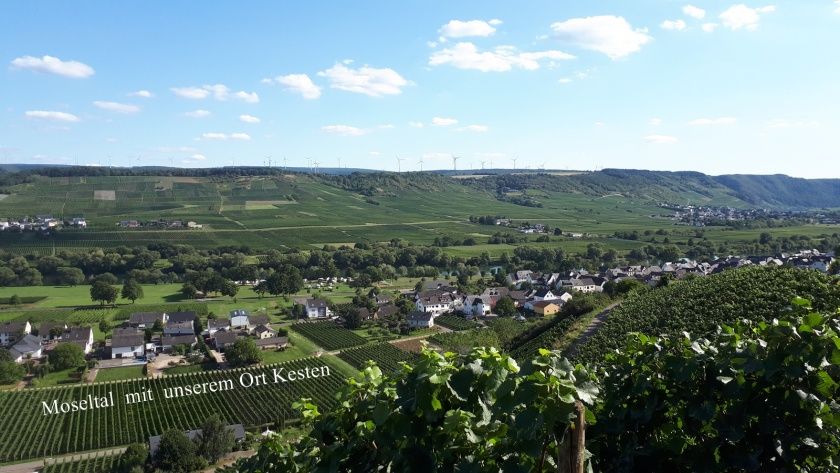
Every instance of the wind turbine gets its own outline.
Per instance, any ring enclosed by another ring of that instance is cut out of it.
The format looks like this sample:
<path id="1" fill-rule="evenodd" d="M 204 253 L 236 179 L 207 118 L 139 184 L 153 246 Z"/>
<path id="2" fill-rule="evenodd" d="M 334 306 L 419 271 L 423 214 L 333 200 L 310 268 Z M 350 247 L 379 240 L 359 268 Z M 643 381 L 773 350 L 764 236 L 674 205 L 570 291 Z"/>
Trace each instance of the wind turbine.
<path id="1" fill-rule="evenodd" d="M 321 164 L 320 162 L 316 160 L 313 164 L 314 164 L 314 169 L 316 175 L 318 172 L 319 165 Z"/>
<path id="2" fill-rule="evenodd" d="M 424 160 L 423 162 L 422 156 L 421 158 L 418 162 L 418 163 L 420 167 L 420 172 L 423 172 L 423 166 Z"/>
<path id="3" fill-rule="evenodd" d="M 452 155 L 453 165 L 453 170 L 457 171 L 457 161 L 462 158 L 460 156 Z"/>
<path id="4" fill-rule="evenodd" d="M 511 157 L 513 164 L 513 170 L 516 170 L 516 165 L 518 158 L 514 157 L 512 159 Z"/>
<path id="5" fill-rule="evenodd" d="M 309 169 L 310 173 L 311 173 L 313 169 L 312 168 L 312 159 L 310 158 L 306 158 L 307 160 L 307 166 Z"/>
<path id="6" fill-rule="evenodd" d="M 486 161 L 482 160 L 478 162 L 482 163 L 481 164 L 481 169 L 483 170 L 485 169 L 485 165 Z"/>
<path id="7" fill-rule="evenodd" d="M 407 158 L 401 158 L 397 155 L 395 155 L 398 166 L 398 173 L 402 172 L 401 171 L 401 162 L 405 160 Z"/>
<path id="8" fill-rule="evenodd" d="M 264 165 L 265 165 L 269 168 L 271 168 L 271 160 L 273 158 L 269 155 L 268 154 L 265 158 L 265 162 Z"/>

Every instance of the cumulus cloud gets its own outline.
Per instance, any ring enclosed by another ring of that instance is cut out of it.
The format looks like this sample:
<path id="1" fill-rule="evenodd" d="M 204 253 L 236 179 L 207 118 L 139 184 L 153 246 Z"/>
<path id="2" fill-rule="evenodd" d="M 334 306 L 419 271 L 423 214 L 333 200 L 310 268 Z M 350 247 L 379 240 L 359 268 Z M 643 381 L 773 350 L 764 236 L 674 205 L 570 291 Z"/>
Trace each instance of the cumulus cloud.
<path id="1" fill-rule="evenodd" d="M 762 7 L 754 8 L 749 7 L 743 4 L 738 4 L 732 6 L 719 15 L 724 26 L 734 31 L 742 29 L 749 31 L 755 31 L 758 27 L 761 15 L 775 11 L 776 7 L 771 5 Z"/>
<path id="2" fill-rule="evenodd" d="M 204 140 L 216 140 L 223 141 L 232 140 L 247 141 L 251 140 L 251 136 L 246 133 L 229 133 L 210 132 L 206 133 L 203 133 L 201 137 Z"/>
<path id="3" fill-rule="evenodd" d="M 26 111 L 24 115 L 28 118 L 40 119 L 53 121 L 66 122 L 76 122 L 80 121 L 79 117 L 70 113 L 55 111 L 34 110 L 32 111 Z"/>
<path id="4" fill-rule="evenodd" d="M 734 124 L 737 120 L 733 117 L 719 117 L 715 118 L 700 118 L 692 120 L 688 123 L 689 125 L 696 126 L 725 125 Z"/>
<path id="5" fill-rule="evenodd" d="M 447 24 L 442 26 L 438 31 L 441 37 L 446 38 L 479 37 L 487 37 L 492 35 L 496 32 L 496 28 L 489 22 L 481 20 L 471 20 L 467 21 L 455 20 L 450 20 Z M 502 22 L 499 20 L 490 20 L 499 22 L 497 24 Z"/>
<path id="6" fill-rule="evenodd" d="M 154 96 L 150 91 L 146 90 L 137 90 L 139 91 L 132 92 L 128 94 L 128 96 L 146 98 L 151 98 Z"/>
<path id="7" fill-rule="evenodd" d="M 107 101 L 94 101 L 93 104 L 98 108 L 104 110 L 118 113 L 129 114 L 136 113 L 140 111 L 140 107 L 132 104 L 127 104 L 115 102 Z"/>
<path id="8" fill-rule="evenodd" d="M 324 71 L 318 72 L 319 76 L 327 78 L 330 83 L 330 88 L 377 97 L 388 95 L 397 95 L 402 93 L 402 88 L 412 83 L 391 68 L 374 68 L 366 65 L 356 69 L 348 67 L 344 64 L 337 64 Z"/>
<path id="9" fill-rule="evenodd" d="M 182 87 L 174 87 L 170 89 L 174 94 L 180 97 L 195 100 L 202 100 L 211 96 L 218 101 L 226 101 L 231 99 L 235 99 L 243 101 L 247 103 L 259 103 L 259 95 L 255 92 L 247 92 L 243 91 L 233 92 L 224 84 Z"/>
<path id="10" fill-rule="evenodd" d="M 834 11 L 835 13 L 840 14 L 840 0 L 835 0 L 834 2 L 836 7 Z"/>
<path id="11" fill-rule="evenodd" d="M 439 117 L 434 117 L 432 120 L 432 125 L 437 126 L 451 126 L 457 124 L 458 120 L 453 118 Z"/>
<path id="12" fill-rule="evenodd" d="M 463 127 L 457 128 L 457 131 L 466 131 L 470 132 L 483 133 L 488 131 L 489 127 L 485 125 L 468 125 Z"/>
<path id="13" fill-rule="evenodd" d="M 574 44 L 584 49 L 600 52 L 613 59 L 618 59 L 639 51 L 641 47 L 653 40 L 646 29 L 633 28 L 624 17 L 606 15 L 581 18 L 575 18 L 560 22 L 556 22 L 551 25 L 555 37 L 562 41 Z"/>
<path id="14" fill-rule="evenodd" d="M 92 76 L 95 72 L 93 68 L 81 62 L 75 61 L 64 61 L 56 57 L 46 55 L 42 57 L 25 56 L 17 58 L 10 62 L 13 69 L 22 69 L 57 75 L 70 78 L 86 78 Z"/>
<path id="15" fill-rule="evenodd" d="M 645 141 L 649 143 L 656 144 L 672 144 L 677 142 L 678 140 L 676 137 L 667 135 L 656 134 L 652 134 L 644 137 Z"/>
<path id="16" fill-rule="evenodd" d="M 719 25 L 716 23 L 703 23 L 701 27 L 703 31 L 709 33 L 713 32 L 717 29 Z"/>
<path id="17" fill-rule="evenodd" d="M 706 11 L 703 9 L 689 4 L 682 7 L 683 14 L 687 16 L 698 20 L 702 20 L 705 17 Z"/>
<path id="18" fill-rule="evenodd" d="M 410 127 L 417 128 L 422 128 L 424 127 L 424 123 L 417 121 L 411 121 L 408 123 Z"/>
<path id="19" fill-rule="evenodd" d="M 684 20 L 678 19 L 676 20 L 666 20 L 661 23 L 660 26 L 662 29 L 680 31 L 685 30 L 687 26 Z"/>
<path id="20" fill-rule="evenodd" d="M 533 52 L 520 52 L 512 46 L 500 46 L 488 51 L 480 51 L 474 43 L 462 42 L 450 48 L 446 48 L 435 52 L 430 56 L 429 65 L 434 66 L 447 64 L 460 69 L 471 70 L 476 70 L 484 72 L 502 72 L 517 68 L 528 70 L 540 69 L 540 61 L 549 60 L 564 60 L 575 59 L 573 55 L 560 51 L 552 50 Z"/>
<path id="21" fill-rule="evenodd" d="M 244 114 L 239 116 L 239 120 L 243 122 L 252 124 L 256 124 L 261 122 L 260 118 L 250 115 Z"/>
<path id="22" fill-rule="evenodd" d="M 306 99 L 318 99 L 321 95 L 321 88 L 314 83 L 307 74 L 288 74 L 290 75 L 279 76 L 272 78 L 263 79 L 261 82 L 266 84 L 283 85 L 285 90 L 297 93 Z"/>
<path id="23" fill-rule="evenodd" d="M 211 115 L 211 112 L 206 110 L 200 109 L 198 109 L 193 111 L 185 112 L 184 115 L 191 118 L 203 118 Z"/>
<path id="24" fill-rule="evenodd" d="M 360 136 L 368 133 L 368 130 L 362 129 L 357 127 L 346 125 L 342 125 L 332 125 L 322 126 L 321 130 L 326 133 L 339 135 L 342 136 Z"/>

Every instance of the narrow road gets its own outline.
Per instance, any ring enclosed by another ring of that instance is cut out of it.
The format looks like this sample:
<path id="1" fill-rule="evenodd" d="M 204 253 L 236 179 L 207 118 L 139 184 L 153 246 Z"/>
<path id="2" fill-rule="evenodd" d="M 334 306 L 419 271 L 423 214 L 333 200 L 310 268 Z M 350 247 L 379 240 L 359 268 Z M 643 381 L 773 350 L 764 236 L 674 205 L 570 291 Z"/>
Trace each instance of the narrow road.
<path id="1" fill-rule="evenodd" d="M 612 310 L 616 307 L 620 305 L 622 301 L 618 301 L 608 306 L 596 315 L 584 331 L 565 351 L 565 355 L 569 358 L 573 358 L 577 354 L 577 350 L 591 338 L 596 333 L 600 326 L 607 318 Z"/>

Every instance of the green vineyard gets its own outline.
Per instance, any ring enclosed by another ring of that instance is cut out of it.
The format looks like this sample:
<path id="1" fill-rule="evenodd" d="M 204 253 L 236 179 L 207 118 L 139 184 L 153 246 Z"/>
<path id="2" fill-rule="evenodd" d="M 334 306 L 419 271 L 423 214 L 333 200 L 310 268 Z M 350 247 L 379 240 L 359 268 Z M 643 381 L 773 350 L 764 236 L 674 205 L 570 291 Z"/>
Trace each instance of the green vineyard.
<path id="1" fill-rule="evenodd" d="M 451 330 L 458 331 L 473 329 L 477 327 L 476 323 L 467 320 L 461 317 L 450 315 L 441 315 L 443 316 L 436 317 L 434 321 L 435 323 Z"/>
<path id="2" fill-rule="evenodd" d="M 117 465 L 120 456 L 111 454 L 100 453 L 98 454 L 91 454 L 85 458 L 46 464 L 41 473 L 111 473 Z"/>
<path id="3" fill-rule="evenodd" d="M 197 426 L 212 414 L 217 414 L 226 422 L 255 426 L 295 419 L 296 415 L 290 404 L 304 397 L 311 398 L 323 409 L 330 409 L 335 403 L 334 396 L 345 383 L 345 378 L 320 359 L 310 358 L 279 364 L 245 369 L 192 373 L 150 380 L 143 379 L 69 387 L 0 393 L 0 422 L 3 433 L 0 437 L 0 463 L 147 441 L 149 436 L 160 434 L 169 429 L 189 430 Z M 93 397 L 107 397 L 113 395 L 114 406 L 75 412 L 45 414 L 44 403 L 77 401 Z M 233 389 L 182 396 L 170 396 L 175 388 L 215 382 L 220 384 L 232 380 Z M 321 377 L 308 377 L 274 384 L 273 370 L 283 368 L 285 372 L 318 368 L 323 375 L 327 365 L 329 375 Z M 267 384 L 244 387 L 238 382 L 245 372 L 245 378 L 266 374 Z M 153 401 L 128 403 L 126 396 L 151 390 Z"/>
<path id="4" fill-rule="evenodd" d="M 386 342 L 345 350 L 339 353 L 338 357 L 359 369 L 363 369 L 369 359 L 375 362 L 383 372 L 390 372 L 399 370 L 401 361 L 409 362 L 413 361 L 417 358 L 416 354 L 401 350 Z"/>
<path id="5" fill-rule="evenodd" d="M 312 322 L 296 323 L 290 327 L 294 330 L 327 350 L 338 350 L 363 345 L 368 342 L 366 339 L 351 331 L 337 325 L 330 321 L 321 321 L 317 322 Z"/>

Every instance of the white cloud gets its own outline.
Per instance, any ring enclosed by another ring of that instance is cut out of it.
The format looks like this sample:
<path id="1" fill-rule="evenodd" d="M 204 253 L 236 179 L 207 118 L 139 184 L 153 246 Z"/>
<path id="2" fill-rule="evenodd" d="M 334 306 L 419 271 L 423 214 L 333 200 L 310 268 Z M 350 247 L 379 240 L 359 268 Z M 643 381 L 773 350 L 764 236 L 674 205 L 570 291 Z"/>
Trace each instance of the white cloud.
<path id="1" fill-rule="evenodd" d="M 835 10 L 834 11 L 835 13 L 840 14 L 840 0 L 835 0 L 834 2 L 836 6 Z"/>
<path id="2" fill-rule="evenodd" d="M 118 113 L 129 114 L 136 113 L 140 111 L 140 107 L 135 105 L 115 102 L 105 101 L 94 101 L 93 104 L 98 108 L 104 110 Z"/>
<path id="3" fill-rule="evenodd" d="M 687 16 L 698 20 L 702 20 L 705 16 L 706 12 L 705 10 L 695 6 L 689 4 L 684 6 L 683 6 L 682 10 L 683 14 Z"/>
<path id="4" fill-rule="evenodd" d="M 687 26 L 684 20 L 680 19 L 675 20 L 666 20 L 661 23 L 660 26 L 662 29 L 669 30 L 681 31 L 685 30 Z"/>
<path id="5" fill-rule="evenodd" d="M 79 117 L 70 113 L 54 111 L 33 110 L 35 111 L 26 111 L 25 116 L 29 118 L 41 119 L 45 120 L 65 122 L 76 122 L 80 121 Z"/>
<path id="6" fill-rule="evenodd" d="M 457 124 L 458 120 L 453 118 L 437 117 L 432 118 L 432 125 L 437 126 L 449 126 Z"/>
<path id="7" fill-rule="evenodd" d="M 452 20 L 445 25 L 441 27 L 438 31 L 441 36 L 445 38 L 480 37 L 487 37 L 492 35 L 496 32 L 496 28 L 489 22 L 481 20 L 472 20 L 466 21 L 456 20 Z M 499 22 L 497 24 L 502 23 L 498 20 L 490 20 Z"/>
<path id="8" fill-rule="evenodd" d="M 390 68 L 373 68 L 366 65 L 356 69 L 350 68 L 343 64 L 337 64 L 324 71 L 318 72 L 319 76 L 325 77 L 329 80 L 331 88 L 378 97 L 386 95 L 397 95 L 402 93 L 402 88 L 412 83 Z"/>
<path id="9" fill-rule="evenodd" d="M 499 72 L 508 71 L 515 67 L 527 70 L 540 69 L 540 61 L 547 60 L 564 60 L 575 59 L 573 55 L 557 50 L 552 50 L 533 52 L 520 52 L 512 46 L 500 46 L 491 51 L 480 51 L 473 43 L 461 42 L 453 47 L 434 52 L 430 57 L 428 64 L 434 66 L 448 64 L 460 69 L 477 70 L 484 72 Z"/>
<path id="10" fill-rule="evenodd" d="M 667 135 L 655 134 L 651 134 L 653 135 L 648 135 L 644 137 L 645 141 L 649 143 L 656 144 L 672 144 L 677 142 L 678 140 L 676 137 Z"/>
<path id="11" fill-rule="evenodd" d="M 718 117 L 716 118 L 699 118 L 691 121 L 687 124 L 694 126 L 726 125 L 733 124 L 737 121 L 735 117 Z"/>
<path id="12" fill-rule="evenodd" d="M 318 99 L 321 95 L 321 88 L 314 83 L 307 74 L 288 74 L 290 75 L 278 76 L 272 79 L 263 79 L 262 82 L 268 84 L 275 84 L 285 86 L 284 90 L 291 91 L 299 94 L 306 99 Z"/>
<path id="13" fill-rule="evenodd" d="M 255 92 L 250 93 L 243 91 L 232 93 L 226 85 L 222 84 L 215 84 L 213 85 L 205 85 L 198 87 L 194 86 L 186 87 L 174 87 L 169 89 L 175 94 L 183 98 L 198 100 L 206 99 L 212 95 L 216 100 L 225 101 L 234 98 L 249 103 L 259 103 L 259 95 Z"/>
<path id="14" fill-rule="evenodd" d="M 239 120 L 246 123 L 256 124 L 261 122 L 260 118 L 250 115 L 244 114 L 239 116 Z"/>
<path id="15" fill-rule="evenodd" d="M 365 134 L 369 131 L 367 130 L 356 127 L 347 125 L 329 125 L 321 127 L 321 129 L 324 133 L 335 134 L 342 136 L 360 136 Z"/>
<path id="16" fill-rule="evenodd" d="M 662 119 L 660 118 L 652 118 L 647 122 L 652 126 L 658 126 L 662 124 Z"/>
<path id="17" fill-rule="evenodd" d="M 716 23 L 703 23 L 701 27 L 703 31 L 709 33 L 713 32 L 717 29 L 719 25 Z"/>
<path id="18" fill-rule="evenodd" d="M 775 119 L 768 122 L 767 125 L 768 128 L 776 129 L 795 128 L 810 128 L 819 127 L 820 125 L 818 121 L 810 120 L 801 120 L 779 119 Z"/>
<path id="19" fill-rule="evenodd" d="M 189 159 L 193 160 L 202 161 L 207 159 L 205 155 L 201 154 L 194 154 L 190 156 Z"/>
<path id="20" fill-rule="evenodd" d="M 40 58 L 31 56 L 25 56 L 14 59 L 11 63 L 12 68 L 30 70 L 57 75 L 70 78 L 86 78 L 91 76 L 95 73 L 94 69 L 86 64 L 76 61 L 63 61 L 56 57 L 46 55 Z"/>
<path id="21" fill-rule="evenodd" d="M 222 140 L 220 141 L 233 140 L 247 141 L 251 140 L 250 134 L 242 133 L 233 133 L 229 134 L 216 132 L 211 132 L 207 133 L 203 133 L 201 138 L 205 140 Z"/>
<path id="22" fill-rule="evenodd" d="M 466 131 L 479 133 L 483 133 L 488 131 L 490 127 L 483 125 L 469 125 L 463 127 L 457 128 L 457 131 Z"/>
<path id="23" fill-rule="evenodd" d="M 607 55 L 612 59 L 618 59 L 639 51 L 641 47 L 653 40 L 647 33 L 647 29 L 634 29 L 627 20 L 622 17 L 606 15 L 581 18 L 575 18 L 560 22 L 553 23 L 551 26 L 556 38 L 576 45 L 584 49 L 597 51 Z"/>
<path id="24" fill-rule="evenodd" d="M 772 5 L 756 8 L 752 8 L 742 4 L 738 4 L 732 6 L 719 15 L 724 26 L 734 31 L 736 30 L 745 29 L 749 31 L 753 31 L 757 29 L 759 24 L 761 14 L 774 12 L 776 8 Z"/>
<path id="25" fill-rule="evenodd" d="M 502 24 L 504 22 L 500 19 L 496 18 L 497 19 L 492 19 L 488 21 L 489 24 L 494 26 L 498 26 Z"/>
<path id="26" fill-rule="evenodd" d="M 193 111 L 187 112 L 185 112 L 184 115 L 191 118 L 203 118 L 211 115 L 211 112 L 206 110 L 200 109 L 198 109 Z"/>
<path id="27" fill-rule="evenodd" d="M 410 127 L 417 128 L 423 128 L 424 126 L 425 125 L 421 122 L 417 121 L 411 121 L 408 123 Z"/>
<path id="28" fill-rule="evenodd" d="M 129 96 L 145 98 L 152 98 L 154 95 L 150 91 L 146 90 L 137 90 L 139 91 L 132 92 L 127 95 Z"/>
<path id="29" fill-rule="evenodd" d="M 566 77 L 558 79 L 558 82 L 562 84 L 567 84 L 573 82 L 573 79 Z"/>

